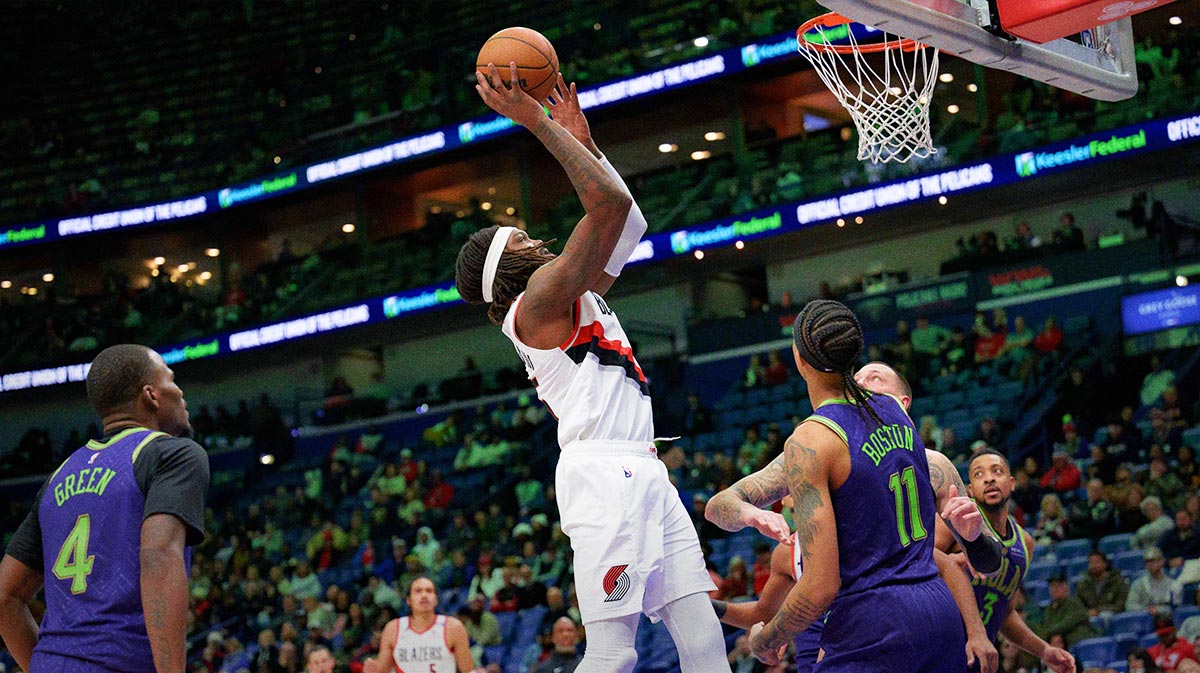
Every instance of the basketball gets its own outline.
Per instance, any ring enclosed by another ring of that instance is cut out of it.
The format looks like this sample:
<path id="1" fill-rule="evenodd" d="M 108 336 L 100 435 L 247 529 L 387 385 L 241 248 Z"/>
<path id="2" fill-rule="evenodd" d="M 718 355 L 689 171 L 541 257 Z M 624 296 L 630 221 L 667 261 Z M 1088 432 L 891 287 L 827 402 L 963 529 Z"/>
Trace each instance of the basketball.
<path id="1" fill-rule="evenodd" d="M 544 103 L 555 84 L 559 66 L 558 58 L 553 46 L 546 37 L 534 30 L 522 27 L 510 27 L 495 33 L 484 44 L 477 57 L 477 71 L 488 77 L 488 63 L 495 64 L 505 85 L 509 84 L 510 73 L 509 64 L 515 62 L 518 68 L 519 82 L 522 89 L 540 103 Z"/>

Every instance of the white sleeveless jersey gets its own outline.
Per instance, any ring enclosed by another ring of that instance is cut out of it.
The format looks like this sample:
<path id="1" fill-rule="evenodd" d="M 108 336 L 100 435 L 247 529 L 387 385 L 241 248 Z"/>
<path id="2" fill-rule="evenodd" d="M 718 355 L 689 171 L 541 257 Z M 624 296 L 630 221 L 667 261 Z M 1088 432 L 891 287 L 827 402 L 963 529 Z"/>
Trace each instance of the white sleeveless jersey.
<path id="1" fill-rule="evenodd" d="M 419 632 L 412 630 L 409 617 L 403 617 L 398 620 L 396 644 L 393 651 L 393 657 L 397 670 L 401 673 L 457 673 L 457 666 L 446 635 L 446 615 L 437 615 L 433 624 L 426 630 Z"/>
<path id="2" fill-rule="evenodd" d="M 576 440 L 643 441 L 649 445 L 653 438 L 653 417 L 648 383 L 632 352 L 630 343 L 616 316 L 599 295 L 589 291 L 575 301 L 575 328 L 569 338 L 556 348 L 545 350 L 528 347 L 516 335 L 514 320 L 524 293 L 517 297 L 503 323 L 503 332 L 513 343 L 539 396 L 558 420 L 558 440 L 563 449 Z"/>

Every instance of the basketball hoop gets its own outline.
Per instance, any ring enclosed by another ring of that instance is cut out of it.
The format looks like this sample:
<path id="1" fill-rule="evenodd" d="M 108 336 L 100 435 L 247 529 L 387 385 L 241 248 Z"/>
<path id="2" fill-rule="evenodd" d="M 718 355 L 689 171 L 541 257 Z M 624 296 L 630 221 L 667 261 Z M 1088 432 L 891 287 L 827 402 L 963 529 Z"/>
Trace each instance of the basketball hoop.
<path id="1" fill-rule="evenodd" d="M 821 78 L 850 114 L 859 132 L 858 159 L 877 163 L 906 162 L 913 157 L 924 158 L 937 153 L 932 141 L 929 115 L 932 96 L 938 73 L 938 50 L 910 39 L 887 34 L 854 22 L 837 13 L 828 13 L 808 21 L 797 30 L 798 50 L 810 61 Z M 861 42 L 860 37 L 873 38 L 876 33 L 883 41 Z M 867 56 L 882 53 L 882 63 L 876 58 Z"/>

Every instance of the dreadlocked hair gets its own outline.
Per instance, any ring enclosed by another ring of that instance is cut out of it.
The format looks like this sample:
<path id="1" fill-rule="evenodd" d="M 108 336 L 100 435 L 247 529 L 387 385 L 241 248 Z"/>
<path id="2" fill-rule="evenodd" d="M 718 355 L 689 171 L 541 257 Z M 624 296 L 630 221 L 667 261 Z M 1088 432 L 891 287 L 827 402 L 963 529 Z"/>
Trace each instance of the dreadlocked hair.
<path id="1" fill-rule="evenodd" d="M 801 356 L 818 370 L 829 373 L 837 373 L 842 381 L 843 396 L 855 404 L 859 414 L 876 425 L 883 426 L 883 420 L 869 403 L 870 393 L 857 384 L 853 375 L 863 348 L 863 335 L 861 327 L 853 312 L 840 302 L 829 300 L 815 300 L 806 305 L 797 317 L 793 329 L 794 341 Z"/>
<path id="2" fill-rule="evenodd" d="M 501 325 L 512 303 L 520 293 L 524 291 L 531 275 L 549 260 L 539 250 L 554 242 L 552 238 L 536 248 L 504 251 L 499 261 L 492 290 L 493 300 L 488 309 L 488 319 L 496 325 Z M 483 304 L 482 275 L 488 252 L 493 239 L 499 229 L 498 224 L 474 232 L 462 247 L 457 257 L 455 282 L 458 291 L 463 300 L 471 304 Z"/>

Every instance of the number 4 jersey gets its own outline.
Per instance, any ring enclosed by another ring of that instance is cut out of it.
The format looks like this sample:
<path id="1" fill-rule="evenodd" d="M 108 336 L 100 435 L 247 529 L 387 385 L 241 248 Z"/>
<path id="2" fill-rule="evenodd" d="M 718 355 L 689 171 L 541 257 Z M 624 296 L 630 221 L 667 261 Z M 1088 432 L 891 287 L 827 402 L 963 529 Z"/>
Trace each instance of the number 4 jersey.
<path id="1" fill-rule="evenodd" d="M 140 586 L 140 542 L 143 519 L 162 512 L 178 517 L 185 525 L 188 546 L 202 542 L 205 500 L 209 480 L 208 457 L 197 443 L 141 428 L 128 428 L 102 441 L 91 441 L 71 455 L 46 482 L 31 513 L 16 532 L 6 552 L 23 563 L 44 573 L 46 609 L 33 659 L 40 654 L 68 657 L 119 671 L 154 671 L 154 666 L 144 620 Z"/>

